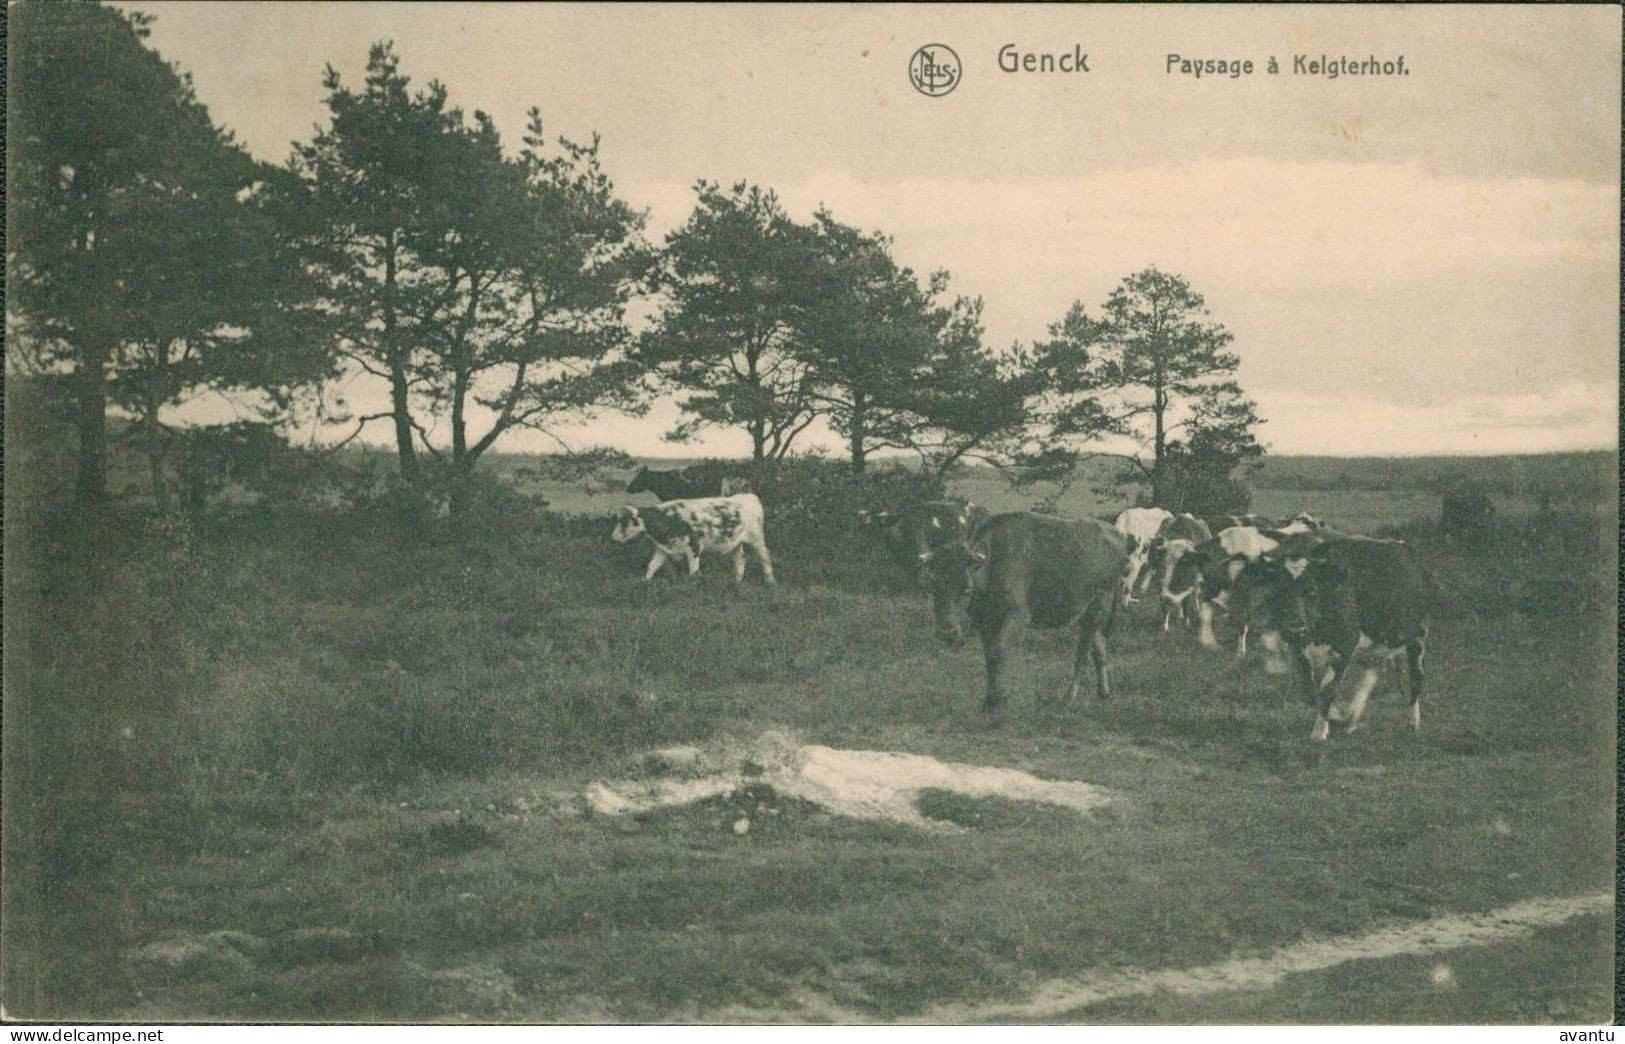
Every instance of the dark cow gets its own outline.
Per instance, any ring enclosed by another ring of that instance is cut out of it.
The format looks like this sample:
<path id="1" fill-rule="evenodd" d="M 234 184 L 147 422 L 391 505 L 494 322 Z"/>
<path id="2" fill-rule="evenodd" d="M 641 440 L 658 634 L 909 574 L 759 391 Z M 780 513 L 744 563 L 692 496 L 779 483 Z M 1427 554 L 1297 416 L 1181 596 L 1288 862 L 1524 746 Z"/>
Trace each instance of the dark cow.
<path id="1" fill-rule="evenodd" d="M 1293 533 L 1239 526 L 1224 530 L 1211 540 L 1198 545 L 1179 558 L 1167 571 L 1163 597 L 1165 601 L 1196 605 L 1200 642 L 1205 648 L 1218 648 L 1211 623 L 1218 612 L 1224 611 L 1236 622 L 1236 659 L 1246 659 L 1249 630 L 1261 629 L 1271 672 L 1280 673 L 1287 668 L 1276 653 L 1278 646 L 1276 627 L 1264 603 L 1250 585 L 1252 574 L 1247 569 L 1266 555 L 1282 554 L 1300 558 L 1325 540 L 1345 537 L 1329 528 Z"/>
<path id="2" fill-rule="evenodd" d="M 933 550 L 953 543 L 968 541 L 977 527 L 991 517 L 989 510 L 971 502 L 959 500 L 936 500 L 912 504 L 898 511 L 859 511 L 860 527 L 878 534 L 887 549 L 904 568 L 923 575 L 925 556 Z"/>
<path id="3" fill-rule="evenodd" d="M 994 516 L 976 532 L 974 542 L 948 545 L 927 555 L 937 637 L 954 646 L 963 639 L 965 621 L 980 635 L 985 655 L 987 685 L 984 708 L 992 712 L 1003 705 L 1002 670 L 1016 620 L 1023 615 L 1035 629 L 1063 628 L 1077 621 L 1079 629 L 1070 695 L 1076 700 L 1082 687 L 1086 660 L 1092 660 L 1100 699 L 1111 696 L 1104 635 L 1114 617 L 1129 563 L 1129 541 L 1109 524 L 1093 520 L 1071 520 L 1032 513 L 1010 513 Z"/>
<path id="4" fill-rule="evenodd" d="M 1407 658 L 1413 728 L 1419 729 L 1427 633 L 1426 608 L 1432 585 L 1425 569 L 1403 541 L 1345 537 L 1327 540 L 1299 555 L 1295 548 L 1265 556 L 1255 568 L 1257 601 L 1266 606 L 1298 660 L 1306 699 L 1318 709 L 1312 739 L 1326 740 L 1339 687 L 1357 652 L 1368 649 L 1390 661 L 1402 650 Z M 1375 666 L 1366 666 L 1343 724 L 1346 732 L 1355 729 L 1379 677 Z M 1323 655 L 1329 672 L 1314 662 Z"/>
<path id="5" fill-rule="evenodd" d="M 647 583 L 669 559 L 685 559 L 691 576 L 698 573 L 702 552 L 733 555 L 736 582 L 742 581 L 746 567 L 744 549 L 748 545 L 755 554 L 768 584 L 775 583 L 771 559 L 765 542 L 763 508 L 754 494 L 740 494 L 728 497 L 676 500 L 649 507 L 626 506 L 616 513 L 611 538 L 621 544 L 646 536 L 655 548 L 644 577 Z"/>
<path id="6" fill-rule="evenodd" d="M 630 494 L 645 491 L 653 493 L 660 502 L 721 496 L 723 492 L 723 479 L 719 469 L 714 466 L 701 464 L 679 469 L 661 471 L 643 467 L 634 476 L 625 489 Z"/>

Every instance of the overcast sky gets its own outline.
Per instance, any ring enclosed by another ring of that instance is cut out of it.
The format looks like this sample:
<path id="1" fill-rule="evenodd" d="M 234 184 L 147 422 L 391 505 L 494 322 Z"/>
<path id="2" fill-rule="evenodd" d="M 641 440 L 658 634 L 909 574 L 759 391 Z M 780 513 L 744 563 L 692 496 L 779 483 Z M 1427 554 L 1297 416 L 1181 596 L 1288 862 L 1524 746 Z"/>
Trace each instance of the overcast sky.
<path id="1" fill-rule="evenodd" d="M 602 159 L 625 199 L 649 211 L 652 238 L 683 222 L 692 206 L 695 179 L 749 180 L 775 189 L 798 219 L 825 203 L 841 221 L 894 235 L 898 259 L 920 271 L 948 268 L 955 291 L 984 297 L 990 344 L 1035 340 L 1079 298 L 1094 308 L 1124 276 L 1151 264 L 1185 275 L 1235 338 L 1242 386 L 1258 400 L 1272 452 L 1345 454 L 1494 453 L 1614 447 L 1617 427 L 1621 13 L 1616 7 L 1404 6 L 939 7 L 128 3 L 157 16 L 150 43 L 194 76 L 200 100 L 258 157 L 280 161 L 324 119 L 322 69 L 329 64 L 359 86 L 369 43 L 390 38 L 414 81 L 442 80 L 456 105 L 487 111 L 515 145 L 528 107 L 539 106 L 549 134 L 603 138 Z M 607 419 L 567 434 L 574 444 L 612 443 L 637 453 L 687 453 L 659 439 L 676 415 L 668 406 L 641 420 Z M 909 55 L 927 42 L 949 44 L 965 64 L 959 88 L 939 99 L 919 95 L 908 82 Z M 1404 58 L 1410 75 L 1329 78 L 1292 72 L 1294 55 Z M 996 57 L 1005 43 L 1030 52 L 1088 53 L 1088 73 L 1003 73 Z M 1255 61 L 1252 76 L 1199 79 L 1166 71 L 1167 55 Z M 727 433 L 698 444 L 700 452 L 743 453 L 744 437 Z M 546 448 L 520 434 L 501 448 Z"/>

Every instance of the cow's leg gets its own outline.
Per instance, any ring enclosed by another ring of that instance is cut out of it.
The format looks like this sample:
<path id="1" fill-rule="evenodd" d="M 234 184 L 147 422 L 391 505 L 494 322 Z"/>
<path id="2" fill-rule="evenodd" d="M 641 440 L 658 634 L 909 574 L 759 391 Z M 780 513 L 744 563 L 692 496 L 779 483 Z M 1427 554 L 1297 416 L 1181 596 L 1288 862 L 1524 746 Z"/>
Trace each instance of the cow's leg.
<path id="1" fill-rule="evenodd" d="M 1333 648 L 1329 655 L 1338 656 L 1338 662 L 1328 685 L 1323 678 L 1317 701 L 1317 721 L 1313 735 L 1314 739 L 1323 741 L 1328 738 L 1329 723 L 1332 719 L 1332 707 L 1340 692 L 1343 677 L 1351 663 L 1357 643 L 1357 639 L 1348 643 L 1343 649 Z"/>
<path id="2" fill-rule="evenodd" d="M 696 576 L 700 570 L 700 553 L 698 548 L 691 543 L 687 551 L 688 572 L 691 577 Z"/>
<path id="3" fill-rule="evenodd" d="M 1237 661 L 1245 661 L 1247 654 L 1248 621 L 1244 619 L 1240 622 L 1235 657 Z"/>
<path id="4" fill-rule="evenodd" d="M 1129 570 L 1123 582 L 1123 604 L 1134 604 L 1137 600 L 1133 594 L 1137 581 L 1145 563 L 1145 556 L 1141 549 L 1137 548 L 1129 555 Z"/>
<path id="5" fill-rule="evenodd" d="M 1320 688 L 1324 685 L 1324 679 L 1318 678 L 1313 659 L 1313 652 L 1309 646 L 1300 646 L 1295 648 L 1296 655 L 1292 658 L 1298 663 L 1300 671 L 1300 682 L 1306 704 L 1317 705 Z M 1312 740 L 1321 741 L 1327 740 L 1329 733 L 1329 720 L 1323 715 L 1318 717 L 1311 736 Z"/>
<path id="6" fill-rule="evenodd" d="M 1348 715 L 1344 727 L 1346 731 L 1353 731 L 1357 728 L 1370 696 L 1378 683 L 1379 673 L 1376 667 L 1368 666 L 1364 670 L 1354 695 L 1350 702 Z"/>
<path id="7" fill-rule="evenodd" d="M 769 584 L 776 584 L 770 554 L 764 540 L 758 540 L 750 543 L 751 549 L 756 556 L 763 571 L 765 581 Z"/>
<path id="8" fill-rule="evenodd" d="M 1095 668 L 1097 685 L 1097 698 L 1103 701 L 1111 698 L 1110 674 L 1108 665 L 1104 631 L 1097 626 L 1093 629 L 1091 637 L 1091 656 Z"/>
<path id="9" fill-rule="evenodd" d="M 1289 669 L 1281 650 L 1281 633 L 1272 629 L 1263 632 L 1260 636 L 1260 643 L 1266 651 L 1265 664 L 1266 673 L 1274 675 L 1285 674 Z"/>
<path id="10" fill-rule="evenodd" d="M 1214 634 L 1212 625 L 1215 614 L 1214 604 L 1204 599 L 1198 603 L 1198 636 L 1200 644 L 1205 648 L 1212 650 L 1219 650 L 1219 645 Z"/>
<path id="11" fill-rule="evenodd" d="M 1154 571 L 1147 570 L 1143 567 L 1149 562 L 1149 549 L 1144 560 L 1142 560 L 1141 567 L 1138 571 L 1138 593 L 1145 594 L 1149 588 L 1150 583 L 1152 579 Z"/>
<path id="12" fill-rule="evenodd" d="M 1079 630 L 1075 649 L 1074 670 L 1069 691 L 1069 700 L 1076 701 L 1081 695 L 1091 644 L 1091 629 L 1085 613 L 1085 619 L 1079 621 Z"/>
<path id="13" fill-rule="evenodd" d="M 1424 627 L 1421 634 L 1407 642 L 1406 648 L 1411 702 L 1411 716 L 1414 730 L 1419 731 L 1421 719 L 1420 706 L 1424 680 L 1423 661 L 1426 650 L 1426 628 Z"/>
<path id="14" fill-rule="evenodd" d="M 664 550 L 657 547 L 646 569 L 645 582 L 651 581 L 653 577 L 667 561 L 669 556 Z"/>
<path id="15" fill-rule="evenodd" d="M 984 648 L 987 685 L 984 701 L 984 711 L 993 712 L 1001 708 L 1005 698 L 1002 675 L 1014 614 L 1007 609 L 999 608 L 985 610 L 979 614 L 976 623 Z"/>
<path id="16" fill-rule="evenodd" d="M 745 553 L 744 545 L 740 544 L 732 553 L 735 579 L 736 584 L 742 582 L 746 570 Z"/>

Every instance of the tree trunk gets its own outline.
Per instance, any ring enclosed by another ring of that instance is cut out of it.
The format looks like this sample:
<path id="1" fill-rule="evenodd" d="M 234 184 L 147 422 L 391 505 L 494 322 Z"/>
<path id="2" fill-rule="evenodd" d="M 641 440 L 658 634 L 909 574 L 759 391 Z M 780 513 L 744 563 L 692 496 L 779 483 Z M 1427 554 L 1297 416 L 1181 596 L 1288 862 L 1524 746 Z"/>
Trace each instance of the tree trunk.
<path id="1" fill-rule="evenodd" d="M 448 512 L 454 529 L 460 530 L 467 511 L 469 494 L 468 487 L 474 462 L 469 453 L 466 429 L 466 399 L 469 383 L 469 376 L 466 370 L 460 367 L 454 371 L 452 401 L 452 449 L 451 486 L 449 491 Z"/>
<path id="2" fill-rule="evenodd" d="M 413 434 L 409 409 L 407 378 L 403 367 L 396 361 L 391 362 L 391 396 L 393 420 L 396 438 L 400 472 L 402 478 L 415 485 L 419 478 L 418 464 L 412 439 Z"/>
<path id="3" fill-rule="evenodd" d="M 107 499 L 106 476 L 106 413 L 107 395 L 106 378 L 107 346 L 99 344 L 86 349 L 80 358 L 74 418 L 77 440 L 77 458 L 75 501 L 83 519 L 94 520 Z"/>
<path id="4" fill-rule="evenodd" d="M 460 532 L 469 506 L 470 484 L 473 468 L 472 462 L 464 459 L 455 459 L 451 469 L 451 482 L 448 494 L 448 513 L 454 532 Z"/>
<path id="5" fill-rule="evenodd" d="M 419 476 L 409 409 L 408 382 L 404 354 L 397 348 L 397 318 L 394 301 L 397 263 L 395 238 L 392 232 L 386 244 L 384 283 L 383 347 L 390 371 L 392 414 L 395 431 L 401 477 L 414 486 L 418 484 Z"/>
<path id="6" fill-rule="evenodd" d="M 850 459 L 853 472 L 861 475 L 866 469 L 866 403 L 861 393 L 854 389 L 850 433 Z"/>
<path id="7" fill-rule="evenodd" d="M 1155 426 L 1154 451 L 1152 473 L 1152 486 L 1151 507 L 1162 507 L 1164 470 L 1163 465 L 1166 435 L 1165 430 L 1165 412 L 1167 403 L 1159 389 L 1154 396 L 1153 407 Z"/>
<path id="8" fill-rule="evenodd" d="M 167 388 L 167 367 L 170 342 L 161 338 L 155 346 L 154 371 L 148 380 L 145 392 L 145 414 L 142 419 L 145 432 L 150 480 L 155 507 L 161 516 L 170 514 L 173 508 L 166 471 L 166 453 L 165 433 L 159 421 L 159 415 Z"/>

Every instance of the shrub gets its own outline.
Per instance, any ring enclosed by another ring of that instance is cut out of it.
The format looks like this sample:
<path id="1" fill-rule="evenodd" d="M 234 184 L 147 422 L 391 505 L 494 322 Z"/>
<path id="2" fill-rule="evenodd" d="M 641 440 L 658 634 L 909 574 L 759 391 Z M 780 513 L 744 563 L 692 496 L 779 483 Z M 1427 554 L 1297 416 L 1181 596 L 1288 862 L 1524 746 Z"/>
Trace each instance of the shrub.
<path id="1" fill-rule="evenodd" d="M 1480 534 L 1492 524 L 1495 512 L 1493 503 L 1487 491 L 1481 484 L 1463 480 L 1446 487 L 1441 493 L 1440 529 L 1447 535 L 1462 537 Z"/>

